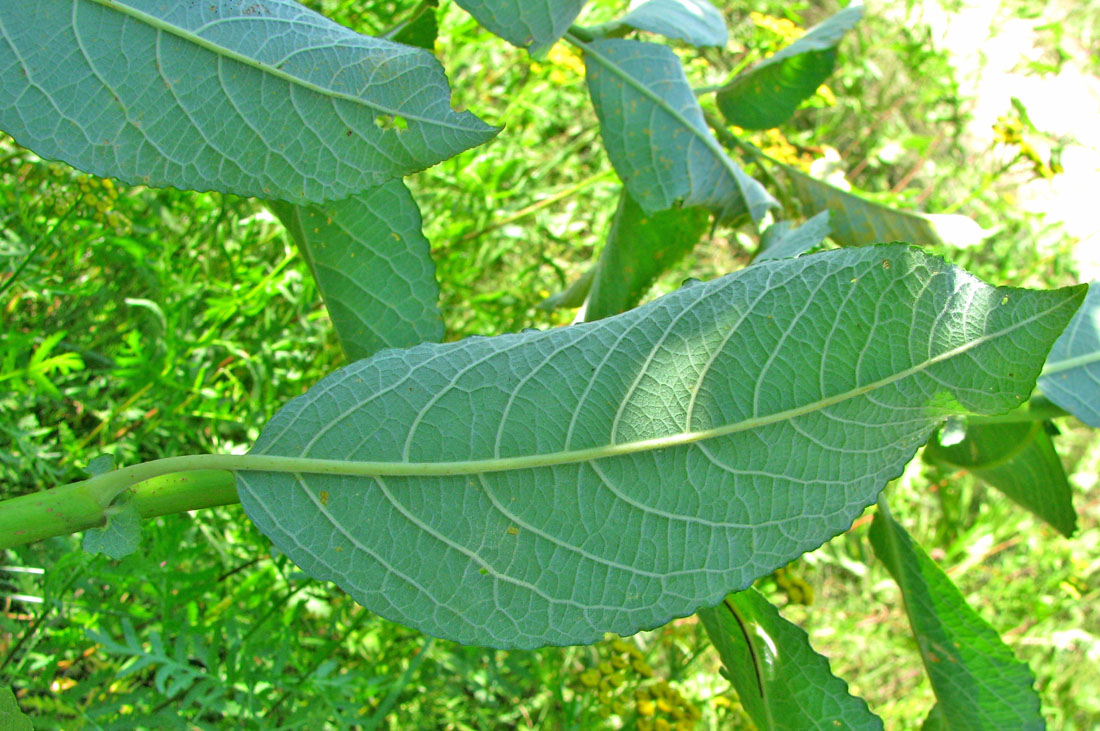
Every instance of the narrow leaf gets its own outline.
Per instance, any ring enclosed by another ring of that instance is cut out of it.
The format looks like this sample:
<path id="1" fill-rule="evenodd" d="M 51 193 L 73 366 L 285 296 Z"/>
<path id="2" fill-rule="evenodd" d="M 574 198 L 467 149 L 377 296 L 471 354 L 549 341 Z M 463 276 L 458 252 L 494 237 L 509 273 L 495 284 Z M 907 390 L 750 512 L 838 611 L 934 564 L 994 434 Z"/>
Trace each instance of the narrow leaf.
<path id="1" fill-rule="evenodd" d="M 815 215 L 800 226 L 792 228 L 788 221 L 779 221 L 768 228 L 763 234 L 759 252 L 754 259 L 755 262 L 776 259 L 795 257 L 821 244 L 831 231 L 829 223 L 829 211 L 825 210 Z"/>
<path id="2" fill-rule="evenodd" d="M 833 71 L 836 59 L 836 47 L 844 34 L 862 18 L 864 10 L 861 5 L 853 5 L 843 9 L 822 23 L 811 29 L 795 42 L 733 78 L 716 96 L 718 107 L 729 123 L 747 129 L 766 129 L 778 126 L 788 120 L 802 102 L 814 94 L 817 89 Z"/>
<path id="3" fill-rule="evenodd" d="M 420 342 L 442 340 L 443 324 L 437 305 L 439 291 L 427 241 L 421 232 L 420 210 L 402 181 L 397 180 L 335 203 L 301 207 L 279 202 L 270 204 L 309 261 L 343 348 L 350 361 L 368 357 L 382 348 L 410 346 Z"/>
<path id="4" fill-rule="evenodd" d="M 997 489 L 1050 524 L 1064 535 L 1070 536 L 1076 528 L 1076 515 L 1072 502 L 1072 494 L 1061 460 L 1056 452 L 1045 422 L 968 425 L 963 441 L 946 447 L 934 436 L 926 447 L 924 454 L 928 459 L 953 467 L 965 469 Z"/>
<path id="5" fill-rule="evenodd" d="M 173 2 L 146 0 L 36 0 L 0 3 L 0 128 L 37 153 L 95 174 L 148 185 L 228 192 L 300 203 L 337 199 L 426 167 L 491 138 L 497 131 L 467 112 L 453 112 L 445 73 L 431 53 L 352 32 L 290 0 Z"/>
<path id="6" fill-rule="evenodd" d="M 660 34 L 673 39 L 679 39 L 696 46 L 725 46 L 728 40 L 728 34 L 724 17 L 709 0 L 636 0 L 631 3 L 629 12 L 621 19 L 621 23 L 636 29 Z"/>
<path id="7" fill-rule="evenodd" d="M 877 557 L 884 563 L 901 589 L 912 630 L 938 702 L 932 718 L 942 727 L 954 729 L 1044 729 L 1038 696 L 1033 687 L 1034 680 L 1026 664 L 1019 662 L 993 629 L 967 605 L 964 598 L 947 576 L 888 514 L 879 511 L 871 527 L 870 538 Z"/>
<path id="8" fill-rule="evenodd" d="M 87 553 L 102 553 L 114 559 L 119 559 L 137 551 L 140 546 L 141 526 L 142 519 L 139 510 L 131 498 L 131 493 L 127 492 L 108 508 L 109 516 L 105 526 L 86 531 L 81 545 Z"/>
<path id="9" fill-rule="evenodd" d="M 778 611 L 753 588 L 728 596 L 719 606 L 700 609 L 698 614 L 723 664 L 723 675 L 733 684 L 744 708 L 760 730 L 767 731 L 773 729 L 882 729 L 884 724 L 871 712 L 864 701 L 849 694 L 847 684 L 832 673 L 827 659 L 812 649 L 805 631 L 781 617 Z"/>
<path id="10" fill-rule="evenodd" d="M 456 0 L 457 4 L 468 12 L 490 31 L 519 47 L 526 48 L 532 56 L 540 55 L 564 35 L 585 4 L 586 0 L 554 0 L 550 2 L 532 2 L 528 0 Z"/>
<path id="11" fill-rule="evenodd" d="M 1082 421 L 1094 427 L 1100 427 L 1100 284 L 1093 282 L 1084 303 L 1052 349 L 1038 387 L 1054 403 L 1072 413 Z"/>
<path id="12" fill-rule="evenodd" d="M 796 196 L 811 210 L 826 210 L 830 212 L 831 238 L 838 243 L 847 246 L 858 246 L 875 243 L 902 241 L 921 246 L 934 246 L 942 243 L 934 226 L 922 216 L 888 207 L 841 190 L 805 174 L 784 164 L 783 169 L 792 185 Z"/>
<path id="13" fill-rule="evenodd" d="M 584 317 L 589 322 L 623 312 L 636 306 L 658 276 L 676 263 L 692 250 L 708 228 L 710 217 L 705 209 L 696 208 L 662 211 L 649 216 L 624 190 L 621 194 L 618 208 L 612 223 L 607 242 L 601 253 Z"/>
<path id="14" fill-rule="evenodd" d="M 676 207 L 702 206 L 712 210 L 723 220 L 733 220 L 747 211 L 758 222 L 776 202 L 757 181 L 751 178 L 726 154 L 705 123 L 702 111 L 686 78 L 680 60 L 671 49 L 654 44 L 628 40 L 603 40 L 581 45 L 585 51 L 586 79 L 601 126 L 601 133 L 611 161 L 632 196 L 648 214 Z"/>
<path id="15" fill-rule="evenodd" d="M 473 644 L 515 648 L 593 642 L 609 632 L 627 635 L 711 605 L 847 528 L 888 480 L 898 475 L 941 420 L 954 412 L 1005 412 L 1029 394 L 1047 351 L 1085 294 L 1079 287 L 1046 292 L 991 287 L 943 261 L 902 245 L 845 249 L 758 264 L 718 280 L 686 287 L 614 318 L 563 328 L 386 351 L 337 371 L 285 407 L 265 428 L 251 454 L 330 460 L 302 473 L 238 472 L 239 497 L 249 515 L 283 552 L 314 578 L 335 581 L 368 609 L 431 634 Z"/>

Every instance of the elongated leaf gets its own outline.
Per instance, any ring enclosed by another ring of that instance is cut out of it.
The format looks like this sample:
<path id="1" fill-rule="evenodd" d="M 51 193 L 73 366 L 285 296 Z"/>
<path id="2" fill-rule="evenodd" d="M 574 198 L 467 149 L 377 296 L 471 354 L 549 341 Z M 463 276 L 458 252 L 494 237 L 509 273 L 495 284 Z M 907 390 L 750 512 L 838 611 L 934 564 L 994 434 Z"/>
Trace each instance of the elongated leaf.
<path id="1" fill-rule="evenodd" d="M 289 0 L 173 2 L 150 0 L 29 0 L 0 3 L 0 128 L 42 156 L 62 160 L 82 170 L 132 183 L 226 192 L 301 203 L 338 199 L 428 166 L 491 138 L 497 132 L 470 114 L 451 111 L 446 76 L 429 52 L 357 34 Z"/>
<path id="2" fill-rule="evenodd" d="M 519 47 L 528 49 L 531 55 L 538 56 L 563 36 L 584 5 L 587 0 L 551 0 L 536 2 L 529 0 L 456 0 L 457 4 L 468 12 L 490 31 Z"/>
<path id="3" fill-rule="evenodd" d="M 1093 282 L 1083 305 L 1053 347 L 1038 386 L 1050 400 L 1073 414 L 1082 421 L 1094 427 L 1100 427 L 1100 284 Z"/>
<path id="4" fill-rule="evenodd" d="M 884 724 L 871 712 L 864 701 L 849 694 L 847 684 L 831 672 L 828 660 L 812 649 L 805 631 L 781 617 L 776 609 L 753 588 L 729 596 L 719 606 L 700 609 L 698 614 L 722 660 L 723 674 L 734 686 L 745 710 L 762 731 L 773 729 L 882 729 Z"/>
<path id="5" fill-rule="evenodd" d="M 802 102 L 811 96 L 832 72 L 835 66 L 837 45 L 843 36 L 862 18 L 864 9 L 861 5 L 853 5 L 843 9 L 822 23 L 811 29 L 798 40 L 747 70 L 739 74 L 717 93 L 716 98 L 719 109 L 730 123 L 746 129 L 766 129 L 778 126 L 788 120 Z"/>
<path id="6" fill-rule="evenodd" d="M 679 39 L 696 46 L 725 46 L 729 38 L 724 17 L 708 0 L 634 0 L 629 11 L 621 20 L 622 24 L 638 29 L 663 35 L 675 39 Z"/>
<path id="7" fill-rule="evenodd" d="M 417 205 L 402 181 L 397 180 L 338 202 L 311 206 L 296 206 L 282 202 L 271 205 L 308 259 L 344 350 L 351 361 L 370 356 L 382 348 L 410 346 L 420 342 L 442 340 L 443 324 L 437 305 L 439 291 L 427 241 L 421 232 L 421 218 Z"/>
<path id="8" fill-rule="evenodd" d="M 896 241 L 902 241 L 921 246 L 938 245 L 942 242 L 933 225 L 922 216 L 894 209 L 859 197 L 811 177 L 789 166 L 782 166 L 790 181 L 798 198 L 811 210 L 828 210 L 830 214 L 831 237 L 839 244 L 853 246 Z"/>
<path id="9" fill-rule="evenodd" d="M 660 274 L 675 264 L 695 247 L 709 225 L 710 215 L 702 208 L 693 208 L 665 211 L 647 215 L 627 192 L 623 190 L 606 244 L 601 253 L 584 318 L 590 322 L 623 312 L 635 306 Z"/>
<path id="10" fill-rule="evenodd" d="M 632 196 L 648 214 L 676 207 L 702 206 L 715 211 L 723 221 L 733 219 L 748 211 L 756 222 L 777 202 L 727 155 L 708 128 L 677 56 L 667 47 L 630 40 L 603 40 L 585 44 L 586 81 L 601 125 L 601 133 L 611 161 Z"/>
<path id="11" fill-rule="evenodd" d="M 287 405 L 265 428 L 251 454 L 330 460 L 299 473 L 238 472 L 240 500 L 256 524 L 309 575 L 336 582 L 370 610 L 438 636 L 473 644 L 514 647 L 593 642 L 607 632 L 630 634 L 708 606 L 847 528 L 888 480 L 898 475 L 941 418 L 960 411 L 1005 412 L 1029 394 L 1047 351 L 1084 295 L 1080 287 L 1044 292 L 988 287 L 962 271 L 905 245 L 838 250 L 757 264 L 716 281 L 689 286 L 619 316 L 565 328 L 387 351 L 339 370 Z"/>
<path id="12" fill-rule="evenodd" d="M 821 244 L 831 231 L 829 223 L 829 211 L 825 210 L 815 215 L 800 226 L 792 228 L 789 222 L 785 221 L 776 222 L 765 231 L 762 239 L 759 253 L 754 257 L 756 262 L 772 259 L 795 257 Z"/>
<path id="13" fill-rule="evenodd" d="M 888 569 L 901 589 L 912 630 L 938 702 L 932 719 L 946 729 L 1044 729 L 1038 696 L 1033 687 L 1033 678 L 1027 666 L 1017 660 L 995 631 L 966 604 L 965 600 L 946 574 L 938 567 L 895 521 L 881 511 L 876 515 L 870 531 L 870 538 L 876 555 Z"/>
<path id="14" fill-rule="evenodd" d="M 1044 520 L 1068 537 L 1075 531 L 1076 515 L 1072 502 L 1072 494 L 1061 460 L 1055 450 L 1051 436 L 1044 422 L 968 425 L 963 441 L 945 447 L 933 436 L 923 454 L 933 461 L 968 470 Z"/>

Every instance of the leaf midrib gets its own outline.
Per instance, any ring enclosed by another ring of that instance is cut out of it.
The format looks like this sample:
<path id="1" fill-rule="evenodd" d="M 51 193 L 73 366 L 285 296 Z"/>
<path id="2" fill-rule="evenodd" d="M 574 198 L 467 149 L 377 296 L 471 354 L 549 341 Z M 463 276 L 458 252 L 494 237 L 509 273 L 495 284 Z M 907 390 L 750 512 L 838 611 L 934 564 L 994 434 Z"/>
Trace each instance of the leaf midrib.
<path id="1" fill-rule="evenodd" d="M 786 410 L 703 430 L 690 431 L 637 441 L 541 454 L 442 462 L 388 462 L 320 459 L 305 457 L 279 457 L 253 453 L 245 457 L 272 461 L 269 466 L 226 466 L 222 468 L 358 476 L 436 476 L 463 475 L 557 466 L 680 446 L 708 440 L 797 418 L 872 392 L 925 370 L 941 362 L 954 358 L 997 338 L 1004 337 L 1064 306 L 1067 302 L 1060 302 L 994 333 L 989 333 L 876 381 Z"/>
<path id="2" fill-rule="evenodd" d="M 403 110 L 386 106 L 373 101 L 368 102 L 360 97 L 323 87 L 285 72 L 268 64 L 207 40 L 192 32 L 166 22 L 155 16 L 114 0 L 88 0 L 91 2 L 128 16 L 157 30 L 180 38 L 215 54 L 254 68 L 294 85 L 317 93 L 325 97 L 341 99 L 372 110 L 401 117 L 407 120 L 451 128 L 457 130 L 467 130 L 464 126 L 438 119 L 411 114 Z M 287 19 L 268 16 L 267 20 L 288 23 Z"/>

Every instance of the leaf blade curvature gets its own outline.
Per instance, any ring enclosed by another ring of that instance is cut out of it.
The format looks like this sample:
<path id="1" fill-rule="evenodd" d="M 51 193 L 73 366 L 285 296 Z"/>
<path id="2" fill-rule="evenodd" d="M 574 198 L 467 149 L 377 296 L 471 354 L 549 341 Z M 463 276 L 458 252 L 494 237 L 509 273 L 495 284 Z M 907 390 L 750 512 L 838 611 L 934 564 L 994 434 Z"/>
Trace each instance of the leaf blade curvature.
<path id="1" fill-rule="evenodd" d="M 428 166 L 491 138 L 497 131 L 467 112 L 453 112 L 445 73 L 430 52 L 355 33 L 289 0 L 244 3 L 239 0 L 210 0 L 198 3 L 159 3 L 152 0 L 39 0 L 4 4 L 0 10 L 0 127 L 41 156 L 62 160 L 84 171 L 139 184 L 226 192 L 301 203 L 336 200 Z"/>
<path id="2" fill-rule="evenodd" d="M 716 281 L 685 288 L 623 315 L 568 328 L 385 352 L 337 371 L 283 409 L 266 427 L 252 453 L 343 460 L 363 476 L 240 472 L 238 484 L 242 504 L 261 530 L 309 574 L 336 582 L 371 610 L 429 633 L 471 644 L 516 647 L 592 642 L 608 631 L 627 635 L 718 602 L 723 596 L 841 532 L 904 466 L 943 416 L 963 410 L 1004 412 L 1028 395 L 1046 352 L 1082 295 L 1078 289 L 1032 292 L 992 288 L 937 259 L 899 245 L 837 251 L 759 264 Z"/>

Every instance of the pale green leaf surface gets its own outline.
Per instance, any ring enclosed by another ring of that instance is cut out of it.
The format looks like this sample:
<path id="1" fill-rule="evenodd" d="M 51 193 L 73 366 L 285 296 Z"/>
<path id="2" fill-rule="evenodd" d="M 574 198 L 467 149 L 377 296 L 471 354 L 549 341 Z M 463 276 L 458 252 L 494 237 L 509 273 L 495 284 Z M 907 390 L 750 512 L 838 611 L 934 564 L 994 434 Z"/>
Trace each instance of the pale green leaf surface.
<path id="1" fill-rule="evenodd" d="M 888 207 L 865 199 L 837 188 L 807 175 L 789 166 L 782 166 L 792 185 L 795 195 L 811 210 L 828 210 L 830 214 L 831 236 L 837 243 L 848 246 L 857 246 L 875 243 L 901 241 L 920 246 L 934 246 L 942 242 L 934 226 L 922 216 Z"/>
<path id="2" fill-rule="evenodd" d="M 799 226 L 793 228 L 788 221 L 779 221 L 768 228 L 763 234 L 759 252 L 754 259 L 754 262 L 776 259 L 795 257 L 821 244 L 831 230 L 829 223 L 829 211 L 825 210 L 815 215 Z"/>
<path id="3" fill-rule="evenodd" d="M 396 180 L 343 200 L 326 204 L 299 206 L 278 202 L 271 205 L 309 261 L 342 346 L 349 360 L 359 360 L 387 347 L 406 347 L 421 342 L 442 340 L 444 328 L 437 304 L 439 291 L 427 239 L 422 235 L 420 210 L 402 181 Z"/>
<path id="4" fill-rule="evenodd" d="M 1084 303 L 1052 349 L 1038 385 L 1042 392 L 1054 403 L 1073 414 L 1082 421 L 1094 427 L 1100 427 L 1100 283 L 1093 282 Z"/>
<path id="5" fill-rule="evenodd" d="M 778 611 L 753 588 L 729 596 L 718 606 L 699 609 L 698 615 L 723 663 L 723 674 L 733 685 L 744 708 L 759 729 L 766 731 L 774 729 L 882 729 L 884 724 L 869 709 L 862 699 L 850 695 L 847 684 L 831 672 L 828 660 L 813 649 L 804 630 L 781 617 Z"/>
<path id="6" fill-rule="evenodd" d="M 636 306 L 658 276 L 674 265 L 692 250 L 708 228 L 710 217 L 706 210 L 699 208 L 676 209 L 646 214 L 624 189 L 598 264 L 595 277 L 588 297 L 584 320 L 589 322 L 620 313 Z"/>
<path id="7" fill-rule="evenodd" d="M 33 726 L 29 717 L 21 711 L 14 694 L 9 687 L 0 687 L 0 729 L 7 731 L 33 731 Z"/>
<path id="8" fill-rule="evenodd" d="M 137 551 L 140 545 L 141 527 L 142 518 L 138 509 L 130 497 L 132 493 L 126 492 L 108 508 L 109 516 L 105 526 L 85 531 L 81 547 L 88 553 L 102 553 L 114 559 L 119 559 Z"/>
<path id="9" fill-rule="evenodd" d="M 725 46 L 728 40 L 728 34 L 724 17 L 708 0 L 636 0 L 631 4 L 629 12 L 619 22 L 630 27 L 685 41 L 696 46 Z"/>
<path id="10" fill-rule="evenodd" d="M 1031 511 L 1068 537 L 1075 531 L 1076 515 L 1072 502 L 1072 492 L 1060 458 L 1055 450 L 1052 438 L 1045 422 L 1032 421 L 996 424 L 970 424 L 962 441 L 945 447 L 935 436 L 925 448 L 924 457 L 952 467 L 965 469 L 999 490 L 1020 505 Z"/>
<path id="11" fill-rule="evenodd" d="M 457 4 L 473 16 L 479 23 L 492 32 L 519 47 L 528 49 L 532 56 L 536 56 L 548 49 L 563 36 L 585 4 L 587 0 L 456 0 Z"/>
<path id="12" fill-rule="evenodd" d="M 497 132 L 468 112 L 454 113 L 443 68 L 430 52 L 354 33 L 290 0 L 173 2 L 154 0 L 32 0 L 0 3 L 0 128 L 43 157 L 62 160 L 84 171 L 133 183 L 225 192 L 303 203 L 338 199 L 426 167 L 488 140 Z"/>
<path id="13" fill-rule="evenodd" d="M 759 183 L 750 177 L 726 154 L 709 129 L 677 55 L 668 47 L 631 40 L 603 40 L 584 44 L 587 83 L 601 126 L 601 132 L 608 155 L 628 190 L 644 210 L 651 213 L 671 208 L 700 206 L 713 210 L 722 220 L 732 220 L 747 211 L 757 222 L 776 202 Z"/>
<path id="14" fill-rule="evenodd" d="M 593 642 L 609 632 L 627 635 L 716 602 L 844 530 L 906 464 L 942 418 L 957 411 L 1003 412 L 1028 396 L 1047 350 L 1084 296 L 1079 287 L 1047 292 L 991 288 L 956 268 L 905 245 L 831 251 L 759 264 L 718 280 L 686 287 L 619 316 L 571 327 L 388 351 L 338 370 L 281 410 L 262 433 L 251 453 L 335 460 L 343 474 L 238 472 L 239 496 L 250 518 L 302 569 L 321 580 L 333 580 L 372 611 L 438 636 L 470 644 L 516 647 Z"/>
<path id="15" fill-rule="evenodd" d="M 836 47 L 845 33 L 859 21 L 865 11 L 861 5 L 850 5 L 813 28 L 793 43 L 736 76 L 716 94 L 716 101 L 719 109 L 730 123 L 748 129 L 766 129 L 778 126 L 788 120 L 803 101 L 811 96 L 833 71 L 836 57 Z"/>
<path id="16" fill-rule="evenodd" d="M 900 587 L 917 645 L 937 699 L 937 708 L 930 718 L 931 728 L 940 727 L 955 729 L 1041 729 L 1045 727 L 1040 711 L 1039 698 L 1033 687 L 1034 680 L 1027 665 L 1017 660 L 992 627 L 973 611 L 947 575 L 892 518 L 880 511 L 875 517 L 870 532 L 870 538 L 876 555 L 885 565 Z"/>

